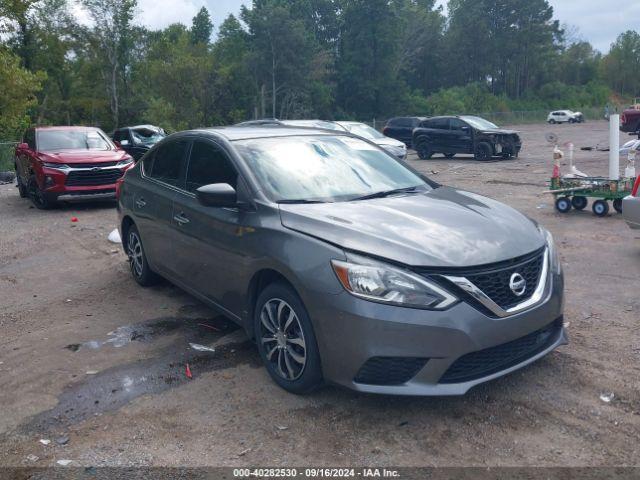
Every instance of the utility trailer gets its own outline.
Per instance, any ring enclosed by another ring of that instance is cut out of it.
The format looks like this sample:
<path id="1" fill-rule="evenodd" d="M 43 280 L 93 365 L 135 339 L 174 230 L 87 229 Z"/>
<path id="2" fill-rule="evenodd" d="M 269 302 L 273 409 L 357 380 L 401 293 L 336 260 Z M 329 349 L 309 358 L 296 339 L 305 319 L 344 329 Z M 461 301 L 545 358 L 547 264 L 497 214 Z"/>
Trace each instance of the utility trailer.
<path id="1" fill-rule="evenodd" d="M 592 205 L 592 211 L 596 216 L 603 217 L 609 213 L 609 201 L 613 201 L 613 207 L 618 213 L 622 213 L 622 199 L 631 194 L 635 178 L 625 178 L 618 180 L 613 180 L 603 177 L 590 177 L 570 178 L 552 177 L 549 183 L 550 188 L 548 193 L 554 194 L 556 210 L 562 213 L 568 213 L 571 209 L 582 210 L 588 206 L 588 198 L 596 198 Z"/>

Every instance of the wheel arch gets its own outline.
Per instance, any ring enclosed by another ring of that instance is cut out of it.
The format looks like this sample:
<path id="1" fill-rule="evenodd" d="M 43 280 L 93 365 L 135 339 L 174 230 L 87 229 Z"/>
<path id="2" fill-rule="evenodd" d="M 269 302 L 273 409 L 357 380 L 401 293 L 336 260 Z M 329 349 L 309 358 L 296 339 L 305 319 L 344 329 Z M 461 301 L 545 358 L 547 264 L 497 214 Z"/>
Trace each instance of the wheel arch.
<path id="1" fill-rule="evenodd" d="M 126 252 L 127 234 L 132 225 L 136 225 L 134 221 L 129 215 L 125 215 L 121 222 L 121 229 L 120 227 L 122 245 Z"/>
<path id="2" fill-rule="evenodd" d="M 248 316 L 246 324 L 248 337 L 253 339 L 255 335 L 253 318 L 255 313 L 256 303 L 261 292 L 269 285 L 279 282 L 283 283 L 291 287 L 296 294 L 302 299 L 302 297 L 292 281 L 282 272 L 272 267 L 268 267 L 257 271 L 252 277 L 249 283 L 246 296 L 247 300 L 247 308 Z"/>

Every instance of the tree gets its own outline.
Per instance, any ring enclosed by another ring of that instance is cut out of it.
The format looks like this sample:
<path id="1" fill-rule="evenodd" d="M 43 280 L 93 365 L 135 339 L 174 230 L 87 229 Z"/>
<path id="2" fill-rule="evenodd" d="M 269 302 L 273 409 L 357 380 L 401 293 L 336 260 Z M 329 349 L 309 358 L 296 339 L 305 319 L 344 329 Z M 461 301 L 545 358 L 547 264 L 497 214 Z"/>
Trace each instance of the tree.
<path id="1" fill-rule="evenodd" d="M 119 93 L 123 74 L 126 74 L 128 64 L 129 64 L 133 35 L 132 21 L 137 4 L 137 0 L 83 0 L 84 5 L 88 11 L 94 23 L 89 39 L 92 44 L 95 56 L 103 65 L 102 71 L 107 93 L 109 97 L 112 116 L 113 128 L 119 127 L 120 113 Z"/>
<path id="2" fill-rule="evenodd" d="M 208 10 L 203 6 L 193 18 L 191 30 L 191 40 L 193 44 L 208 44 L 210 40 L 213 31 L 213 27 Z"/>
<path id="3" fill-rule="evenodd" d="M 20 65 L 20 58 L 12 54 L 0 46 L 0 140 L 15 140 L 19 138 L 22 132 L 28 125 L 30 121 L 28 113 L 29 109 L 37 104 L 36 93 L 40 90 L 45 74 L 34 74 L 28 71 Z"/>
<path id="4" fill-rule="evenodd" d="M 611 47 L 610 51 L 604 58 L 602 64 L 602 72 L 605 79 L 612 88 L 623 95 L 635 96 L 640 94 L 640 79 L 638 75 L 640 67 L 640 34 L 635 31 L 626 31 L 618 37 Z"/>
<path id="5" fill-rule="evenodd" d="M 387 0 L 344 0 L 343 7 L 337 66 L 338 72 L 338 101 L 344 111 L 362 118 L 370 118 L 391 113 L 404 87 L 398 76 L 400 61 L 398 37 L 399 17 Z"/>

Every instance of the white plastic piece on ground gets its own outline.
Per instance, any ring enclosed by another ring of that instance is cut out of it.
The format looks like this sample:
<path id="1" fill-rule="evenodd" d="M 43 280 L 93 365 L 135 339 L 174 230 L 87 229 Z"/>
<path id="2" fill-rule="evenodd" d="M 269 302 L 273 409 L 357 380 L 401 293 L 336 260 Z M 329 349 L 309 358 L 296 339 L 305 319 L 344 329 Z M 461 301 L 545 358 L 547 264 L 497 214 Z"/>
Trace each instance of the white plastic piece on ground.
<path id="1" fill-rule="evenodd" d="M 67 466 L 71 464 L 72 462 L 72 460 L 62 459 L 60 461 L 59 459 L 56 463 L 61 466 Z"/>
<path id="2" fill-rule="evenodd" d="M 211 352 L 211 353 L 215 352 L 215 348 L 209 347 L 202 345 L 193 343 L 189 343 L 190 347 L 196 351 Z"/>
<path id="3" fill-rule="evenodd" d="M 620 148 L 619 135 L 620 120 L 618 114 L 612 114 L 610 117 L 609 142 L 609 180 L 618 180 L 620 175 L 619 168 L 619 152 Z"/>
<path id="4" fill-rule="evenodd" d="M 40 439 L 39 442 L 44 445 L 45 445 L 45 446 L 50 444 L 50 440 L 48 439 Z"/>
<path id="5" fill-rule="evenodd" d="M 606 403 L 609 403 L 614 399 L 615 395 L 613 392 L 609 392 L 607 393 L 602 393 L 600 396 L 600 400 Z"/>
<path id="6" fill-rule="evenodd" d="M 120 235 L 118 229 L 114 229 L 108 236 L 108 240 L 113 243 L 120 244 L 121 242 L 122 244 Z"/>

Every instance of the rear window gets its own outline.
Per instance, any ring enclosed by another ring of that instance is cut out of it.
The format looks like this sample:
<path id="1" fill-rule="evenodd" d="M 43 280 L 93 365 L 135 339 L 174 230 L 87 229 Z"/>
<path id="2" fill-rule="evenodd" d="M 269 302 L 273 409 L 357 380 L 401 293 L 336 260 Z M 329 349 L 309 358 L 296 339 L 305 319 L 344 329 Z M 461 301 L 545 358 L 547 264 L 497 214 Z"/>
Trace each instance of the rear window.
<path id="1" fill-rule="evenodd" d="M 181 186 L 184 173 L 186 152 L 188 145 L 188 141 L 183 139 L 168 142 L 158 148 L 153 156 L 143 163 L 145 174 L 160 181 L 176 186 Z"/>
<path id="2" fill-rule="evenodd" d="M 66 150 L 100 150 L 104 151 L 112 149 L 112 144 L 103 133 L 98 130 L 41 130 L 37 132 L 38 151 L 51 152 Z"/>
<path id="3" fill-rule="evenodd" d="M 426 122 L 427 129 L 428 128 L 439 129 L 444 130 L 448 130 L 449 128 L 449 119 L 443 118 L 439 119 L 433 119 Z"/>

